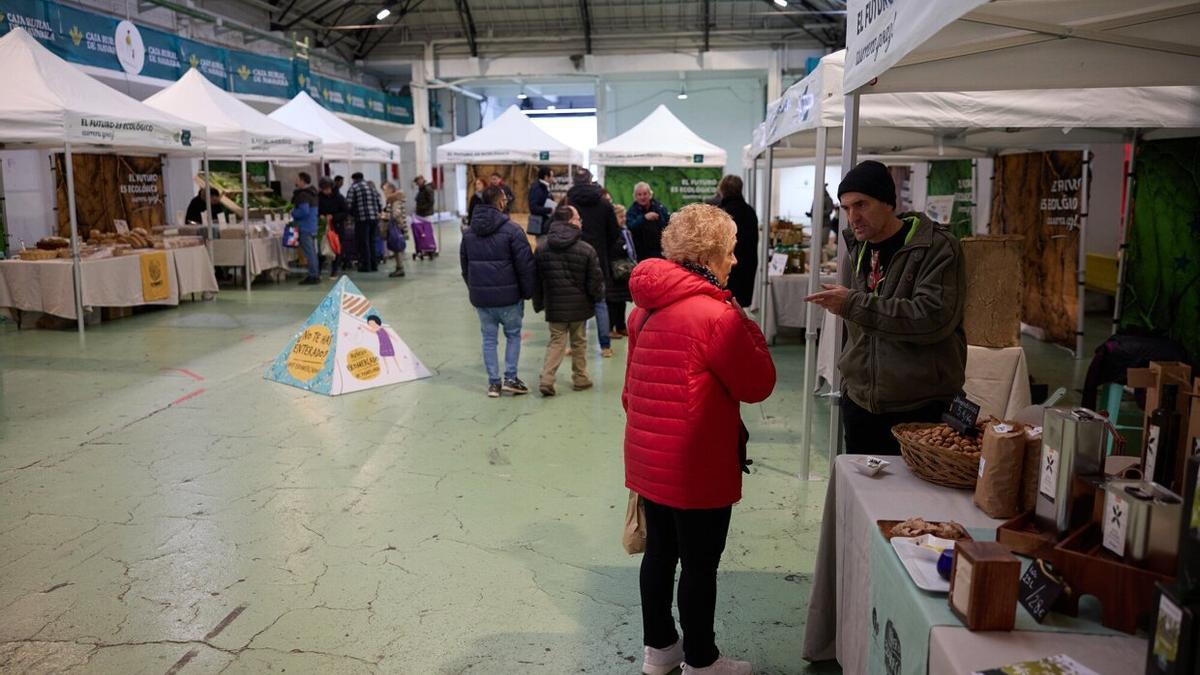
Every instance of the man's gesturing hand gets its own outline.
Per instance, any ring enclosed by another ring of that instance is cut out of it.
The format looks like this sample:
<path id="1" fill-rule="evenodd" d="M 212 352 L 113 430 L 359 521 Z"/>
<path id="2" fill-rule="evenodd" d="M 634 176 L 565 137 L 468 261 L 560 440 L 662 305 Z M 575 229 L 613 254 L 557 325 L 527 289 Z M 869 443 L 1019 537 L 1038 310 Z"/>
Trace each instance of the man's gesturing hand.
<path id="1" fill-rule="evenodd" d="M 849 292 L 849 289 L 843 286 L 832 284 L 821 284 L 821 287 L 825 290 L 806 297 L 805 301 L 812 302 L 820 306 L 826 310 L 836 315 L 842 315 Z"/>

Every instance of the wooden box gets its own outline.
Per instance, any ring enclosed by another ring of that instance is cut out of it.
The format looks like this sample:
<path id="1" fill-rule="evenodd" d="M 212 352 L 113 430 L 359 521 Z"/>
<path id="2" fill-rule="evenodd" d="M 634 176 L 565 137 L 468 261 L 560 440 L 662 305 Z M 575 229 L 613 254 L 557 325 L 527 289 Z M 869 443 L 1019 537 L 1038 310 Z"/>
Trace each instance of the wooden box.
<path id="1" fill-rule="evenodd" d="M 964 325 L 968 344 L 994 348 L 1019 346 L 1024 282 L 1022 268 L 1024 237 L 1020 235 L 987 235 L 961 239 L 967 280 Z"/>
<path id="2" fill-rule="evenodd" d="M 1014 554 L 1024 555 L 1033 558 L 1049 558 L 1058 540 L 1057 533 L 1053 531 L 1048 531 L 1041 528 L 1032 511 L 1026 511 L 1007 521 L 998 527 L 996 541 L 1004 546 Z"/>
<path id="3" fill-rule="evenodd" d="M 997 542 L 964 541 L 956 544 L 949 596 L 949 604 L 953 613 L 960 618 L 969 630 L 1012 630 L 1015 623 L 1015 614 L 1018 601 L 1020 571 L 1021 565 L 1018 559 L 1010 553 L 1007 547 Z"/>

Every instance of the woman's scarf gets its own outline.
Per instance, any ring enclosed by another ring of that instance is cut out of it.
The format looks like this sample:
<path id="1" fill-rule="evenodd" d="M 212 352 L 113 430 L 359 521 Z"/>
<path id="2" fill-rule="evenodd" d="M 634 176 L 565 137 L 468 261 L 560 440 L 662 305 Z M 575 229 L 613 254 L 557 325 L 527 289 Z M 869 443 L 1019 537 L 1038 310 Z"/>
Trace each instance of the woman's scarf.
<path id="1" fill-rule="evenodd" d="M 719 282 L 715 275 L 706 267 L 697 263 L 686 261 L 678 263 L 684 268 L 691 272 L 700 276 L 710 283 L 718 288 L 723 290 L 724 288 Z"/>

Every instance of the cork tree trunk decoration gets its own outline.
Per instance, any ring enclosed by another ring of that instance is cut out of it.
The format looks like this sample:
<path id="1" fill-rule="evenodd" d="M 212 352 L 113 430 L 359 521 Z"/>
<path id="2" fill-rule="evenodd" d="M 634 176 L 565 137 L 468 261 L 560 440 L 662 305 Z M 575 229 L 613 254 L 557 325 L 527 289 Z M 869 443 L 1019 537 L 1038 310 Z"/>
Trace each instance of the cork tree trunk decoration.
<path id="1" fill-rule="evenodd" d="M 139 227 L 148 229 L 165 223 L 162 160 L 157 157 L 141 157 L 106 154 L 73 154 L 73 163 L 76 204 L 79 232 L 85 240 L 93 229 L 102 232 L 115 231 L 114 220 L 125 220 L 130 228 Z M 60 236 L 69 237 L 70 233 L 64 154 L 56 154 L 54 158 L 56 187 L 58 232 Z"/>
<path id="2" fill-rule="evenodd" d="M 529 214 L 528 196 L 529 189 L 536 181 L 540 165 L 530 164 L 498 165 L 472 164 L 468 165 L 467 178 L 467 188 L 468 199 L 474 191 L 473 185 L 476 178 L 482 179 L 486 185 L 493 173 L 499 174 L 513 193 L 515 198 L 510 210 L 512 214 Z M 570 185 L 569 167 L 565 165 L 549 165 L 555 176 L 551 197 L 560 203 Z"/>
<path id="3" fill-rule="evenodd" d="M 990 230 L 992 234 L 1021 235 L 1024 239 L 1023 261 L 1024 287 L 1022 315 L 1024 323 L 1044 331 L 1046 340 L 1074 348 L 1079 307 L 1076 284 L 1080 238 L 1080 217 L 1083 212 L 1083 153 L 1078 151 L 1052 151 L 999 156 L 996 160 Z"/>

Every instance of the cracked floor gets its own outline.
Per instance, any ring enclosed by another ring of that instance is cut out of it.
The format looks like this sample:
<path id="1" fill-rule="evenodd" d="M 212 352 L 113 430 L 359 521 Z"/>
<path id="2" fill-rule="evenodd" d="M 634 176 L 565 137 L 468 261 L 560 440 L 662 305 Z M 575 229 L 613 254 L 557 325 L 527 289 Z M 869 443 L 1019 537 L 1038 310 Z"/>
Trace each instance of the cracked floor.
<path id="1" fill-rule="evenodd" d="M 225 289 L 216 300 L 146 313 L 90 329 L 82 347 L 73 332 L 17 331 L 10 322 L 0 326 L 0 672 L 109 673 L 637 673 L 641 648 L 636 559 L 619 547 L 625 504 L 621 455 L 624 342 L 616 342 L 617 359 L 601 361 L 593 337 L 588 361 L 598 387 L 590 392 L 571 393 L 561 368 L 558 398 L 485 398 L 477 323 L 458 275 L 453 245 L 438 261 L 410 264 L 407 280 L 386 279 L 386 273 L 354 276 L 355 281 L 436 375 L 427 380 L 328 399 L 261 379 L 263 371 L 329 287 L 261 284 L 250 293 Z M 809 672 L 799 653 L 825 481 L 796 481 L 802 345 L 775 347 L 781 382 L 769 402 L 744 408 L 756 468 L 735 511 L 719 580 L 718 640 L 725 653 L 754 661 L 760 674 Z M 528 312 L 521 374 L 535 381 L 549 333 L 541 316 Z M 813 458 L 813 474 L 828 474 L 824 456 Z M 824 414 L 818 414 L 816 438 L 824 448 Z"/>

